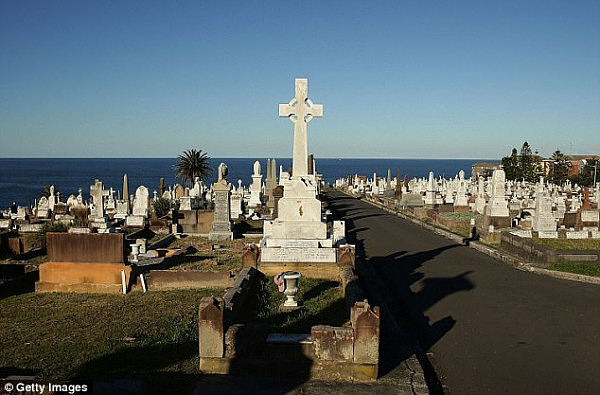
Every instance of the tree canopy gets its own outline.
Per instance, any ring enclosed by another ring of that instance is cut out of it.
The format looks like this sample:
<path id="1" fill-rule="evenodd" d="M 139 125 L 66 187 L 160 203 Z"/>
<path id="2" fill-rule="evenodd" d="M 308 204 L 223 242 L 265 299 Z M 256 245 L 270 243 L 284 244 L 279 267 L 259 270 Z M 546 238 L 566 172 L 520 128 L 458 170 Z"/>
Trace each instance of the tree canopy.
<path id="1" fill-rule="evenodd" d="M 202 153 L 202 150 L 191 149 L 189 150 L 185 150 L 182 154 L 178 156 L 176 163 L 174 167 L 176 177 L 180 179 L 183 184 L 191 187 L 196 177 L 198 177 L 203 180 L 210 176 L 212 173 L 212 169 L 209 165 L 210 156 L 209 158 L 206 153 Z"/>
<path id="2" fill-rule="evenodd" d="M 538 176 L 539 170 L 538 168 L 540 159 L 536 151 L 536 155 L 533 154 L 531 147 L 526 140 L 523 144 L 519 154 L 516 148 L 512 149 L 511 155 L 502 158 L 502 165 L 505 171 L 507 181 L 508 180 L 521 180 L 523 179 L 529 182 L 534 182 Z"/>

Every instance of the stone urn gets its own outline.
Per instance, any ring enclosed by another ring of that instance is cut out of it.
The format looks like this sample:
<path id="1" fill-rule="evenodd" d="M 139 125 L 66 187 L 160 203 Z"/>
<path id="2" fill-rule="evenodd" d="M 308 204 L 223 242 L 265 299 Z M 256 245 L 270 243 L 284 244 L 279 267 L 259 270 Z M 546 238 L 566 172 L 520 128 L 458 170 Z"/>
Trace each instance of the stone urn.
<path id="1" fill-rule="evenodd" d="M 299 287 L 299 280 L 302 275 L 298 272 L 292 271 L 288 271 L 283 274 L 283 278 L 285 283 L 285 287 L 284 294 L 287 297 L 283 305 L 285 307 L 297 307 L 298 303 L 295 299 L 296 294 L 298 293 Z"/>
<path id="2" fill-rule="evenodd" d="M 132 244 L 130 245 L 132 252 L 132 258 L 131 262 L 135 263 L 138 262 L 138 258 L 140 251 L 140 245 L 138 244 Z"/>

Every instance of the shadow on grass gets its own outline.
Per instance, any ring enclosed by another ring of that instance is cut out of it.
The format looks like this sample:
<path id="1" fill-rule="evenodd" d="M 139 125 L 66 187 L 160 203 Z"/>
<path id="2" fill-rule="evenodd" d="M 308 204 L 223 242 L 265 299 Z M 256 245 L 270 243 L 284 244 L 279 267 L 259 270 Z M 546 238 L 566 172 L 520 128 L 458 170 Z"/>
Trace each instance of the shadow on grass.
<path id="1" fill-rule="evenodd" d="M 181 365 L 192 365 L 197 366 L 198 344 L 197 340 L 178 343 L 167 343 L 144 346 L 133 344 L 129 346 L 123 346 L 114 352 L 92 360 L 80 366 L 72 375 L 72 380 L 95 380 L 118 379 L 145 376 L 172 367 L 177 367 Z M 189 366 L 188 369 L 194 369 Z"/>
<path id="2" fill-rule="evenodd" d="M 11 278 L 3 280 L 0 284 L 0 298 L 5 298 L 26 293 L 35 292 L 35 282 L 39 280 L 39 270 L 34 271 L 28 272 Z"/>

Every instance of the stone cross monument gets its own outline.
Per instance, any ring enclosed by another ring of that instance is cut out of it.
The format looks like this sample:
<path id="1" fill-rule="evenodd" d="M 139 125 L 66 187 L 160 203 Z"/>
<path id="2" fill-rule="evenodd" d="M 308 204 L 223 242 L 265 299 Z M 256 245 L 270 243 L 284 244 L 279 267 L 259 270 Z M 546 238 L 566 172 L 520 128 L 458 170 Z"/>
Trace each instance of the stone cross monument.
<path id="1" fill-rule="evenodd" d="M 295 97 L 287 104 L 279 104 L 279 117 L 288 117 L 294 124 L 293 157 L 292 178 L 298 179 L 308 175 L 308 158 L 307 135 L 307 124 L 315 117 L 323 117 L 323 106 L 320 104 L 315 104 L 307 97 L 308 81 L 306 78 L 297 78 L 295 81 Z"/>

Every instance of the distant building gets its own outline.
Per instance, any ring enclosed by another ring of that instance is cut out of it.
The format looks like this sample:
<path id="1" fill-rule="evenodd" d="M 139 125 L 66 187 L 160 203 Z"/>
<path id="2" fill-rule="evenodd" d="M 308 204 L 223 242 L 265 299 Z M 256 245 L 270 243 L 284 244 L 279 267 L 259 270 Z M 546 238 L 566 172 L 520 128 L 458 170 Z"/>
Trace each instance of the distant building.
<path id="1" fill-rule="evenodd" d="M 595 161 L 600 160 L 600 156 L 596 155 L 565 155 L 565 160 L 568 171 L 567 176 L 569 177 L 581 174 L 587 164 L 591 161 Z M 554 160 L 550 158 L 540 160 L 540 164 L 544 177 L 552 174 L 554 167 Z"/>
<path id="2" fill-rule="evenodd" d="M 568 170 L 568 176 L 570 177 L 576 175 L 581 174 L 586 165 L 591 161 L 596 161 L 600 160 L 600 156 L 596 155 L 566 155 L 567 164 Z"/>
<path id="3" fill-rule="evenodd" d="M 472 169 L 471 176 L 472 178 L 477 179 L 481 176 L 485 179 L 492 176 L 493 171 L 496 170 L 502 169 L 502 166 L 500 162 L 477 162 L 472 165 Z"/>

